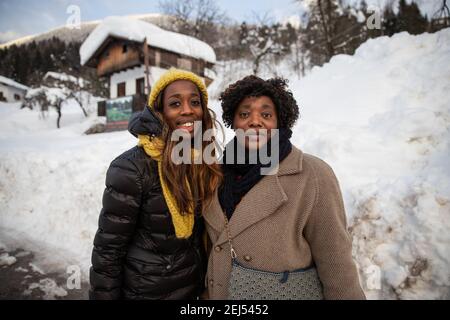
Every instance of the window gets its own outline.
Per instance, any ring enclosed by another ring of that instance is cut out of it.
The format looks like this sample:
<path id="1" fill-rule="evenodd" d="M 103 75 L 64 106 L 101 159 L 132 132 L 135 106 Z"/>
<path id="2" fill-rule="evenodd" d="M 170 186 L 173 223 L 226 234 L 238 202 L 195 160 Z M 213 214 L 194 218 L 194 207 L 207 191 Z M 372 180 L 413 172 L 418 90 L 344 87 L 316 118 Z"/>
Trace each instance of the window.
<path id="1" fill-rule="evenodd" d="M 106 58 L 109 57 L 109 51 L 108 49 L 105 53 L 105 56 Z"/>
<path id="2" fill-rule="evenodd" d="M 14 94 L 14 99 L 17 101 L 21 100 L 21 98 L 18 94 Z"/>
<path id="3" fill-rule="evenodd" d="M 6 97 L 5 99 L 3 92 L 0 92 L 0 101 L 4 101 L 2 102 L 6 101 Z"/>
<path id="4" fill-rule="evenodd" d="M 137 79 L 136 80 L 136 94 L 146 95 L 145 94 L 145 79 L 143 78 L 139 78 Z"/>
<path id="5" fill-rule="evenodd" d="M 126 83 L 124 82 L 122 82 L 117 84 L 117 97 L 122 97 L 126 95 Z"/>
<path id="6" fill-rule="evenodd" d="M 126 53 L 128 49 L 126 44 L 124 44 L 122 48 L 122 53 Z"/>

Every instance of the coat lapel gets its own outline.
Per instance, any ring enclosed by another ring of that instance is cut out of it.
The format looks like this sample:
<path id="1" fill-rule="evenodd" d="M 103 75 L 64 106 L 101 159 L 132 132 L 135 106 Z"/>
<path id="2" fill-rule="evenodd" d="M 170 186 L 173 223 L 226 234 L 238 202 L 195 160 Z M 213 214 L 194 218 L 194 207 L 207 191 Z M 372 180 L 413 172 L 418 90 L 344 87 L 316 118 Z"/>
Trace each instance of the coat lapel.
<path id="1" fill-rule="evenodd" d="M 231 238 L 234 238 L 252 225 L 274 213 L 281 205 L 289 200 L 280 182 L 279 176 L 298 173 L 301 171 L 302 159 L 302 152 L 293 146 L 292 151 L 285 160 L 280 163 L 277 174 L 265 176 L 245 195 L 237 206 L 229 222 Z M 209 206 L 205 208 L 204 215 L 206 222 L 214 229 L 218 232 L 219 236 L 218 240 L 215 244 L 220 245 L 228 241 L 227 233 L 225 229 L 225 221 L 224 214 L 220 205 L 216 191 L 214 197 Z"/>
<path id="2" fill-rule="evenodd" d="M 220 205 L 218 198 L 218 191 L 216 190 L 212 199 L 209 205 L 203 208 L 203 215 L 207 224 L 208 224 L 215 230 L 220 234 L 224 230 L 225 226 L 224 214 Z"/>

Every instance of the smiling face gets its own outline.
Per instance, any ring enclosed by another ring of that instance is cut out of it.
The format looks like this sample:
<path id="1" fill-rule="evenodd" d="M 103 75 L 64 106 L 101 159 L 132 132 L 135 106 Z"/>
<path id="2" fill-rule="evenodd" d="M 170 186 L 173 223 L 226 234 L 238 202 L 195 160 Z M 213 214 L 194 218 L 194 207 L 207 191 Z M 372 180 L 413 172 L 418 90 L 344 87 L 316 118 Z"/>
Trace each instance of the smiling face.
<path id="1" fill-rule="evenodd" d="M 163 115 L 171 130 L 180 129 L 187 131 L 192 137 L 194 134 L 194 121 L 202 121 L 203 111 L 200 92 L 195 84 L 187 80 L 177 80 L 166 87 L 164 91 L 163 102 Z"/>
<path id="2" fill-rule="evenodd" d="M 246 131 L 250 129 L 254 130 L 255 134 L 249 135 L 245 140 L 245 148 L 260 148 L 267 140 L 265 136 L 259 134 L 259 129 L 266 129 L 268 134 L 270 134 L 270 130 L 278 128 L 277 113 L 276 108 L 271 98 L 264 96 L 259 97 L 247 97 L 241 102 L 235 112 L 233 122 L 233 129 L 242 129 Z"/>

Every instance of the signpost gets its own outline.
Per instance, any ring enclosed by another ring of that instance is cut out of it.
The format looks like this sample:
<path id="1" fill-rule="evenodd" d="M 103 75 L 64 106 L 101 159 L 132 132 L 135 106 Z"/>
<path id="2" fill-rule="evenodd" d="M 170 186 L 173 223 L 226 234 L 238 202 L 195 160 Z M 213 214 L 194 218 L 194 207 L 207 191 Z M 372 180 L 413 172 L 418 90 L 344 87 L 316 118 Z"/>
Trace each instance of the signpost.
<path id="1" fill-rule="evenodd" d="M 106 103 L 106 119 L 107 117 L 106 131 L 111 131 L 122 130 L 127 129 L 128 125 L 128 121 L 132 113 L 133 96 L 128 96 L 107 100 Z"/>

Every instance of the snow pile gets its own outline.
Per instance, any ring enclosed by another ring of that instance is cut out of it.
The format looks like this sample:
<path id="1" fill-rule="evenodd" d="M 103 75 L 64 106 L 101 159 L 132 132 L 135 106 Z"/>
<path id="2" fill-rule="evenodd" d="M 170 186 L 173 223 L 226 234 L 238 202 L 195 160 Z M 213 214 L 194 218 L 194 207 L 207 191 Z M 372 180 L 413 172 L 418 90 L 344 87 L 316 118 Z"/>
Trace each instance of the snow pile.
<path id="1" fill-rule="evenodd" d="M 1 240 L 8 249 L 25 248 L 37 253 L 37 265 L 48 272 L 64 270 L 70 265 L 79 265 L 83 272 L 83 281 L 88 281 L 87 277 L 93 238 L 96 230 L 107 167 L 112 160 L 121 153 L 136 144 L 135 138 L 127 132 L 117 132 L 105 134 L 86 135 L 82 133 L 99 119 L 93 115 L 86 119 L 77 104 L 69 104 L 62 107 L 61 129 L 56 129 L 56 112 L 51 108 L 44 119 L 38 110 L 20 109 L 19 104 L 0 103 L 0 228 Z"/>
<path id="2" fill-rule="evenodd" d="M 18 260 L 13 256 L 11 256 L 7 253 L 3 253 L 1 254 L 0 255 L 0 266 L 4 266 L 6 265 L 8 266 L 13 264 Z"/>
<path id="3" fill-rule="evenodd" d="M 41 95 L 45 96 L 48 102 L 52 105 L 56 105 L 59 100 L 65 100 L 68 98 L 69 94 L 69 89 L 65 88 L 54 88 L 43 86 L 42 87 L 36 88 L 31 89 L 27 92 L 26 97 L 28 99 Z M 37 103 L 36 105 L 33 106 L 37 106 Z"/>
<path id="4" fill-rule="evenodd" d="M 143 43 L 146 37 L 149 45 L 155 47 L 197 58 L 213 63 L 217 60 L 213 49 L 206 43 L 197 39 L 186 35 L 164 30 L 153 24 L 139 20 L 123 17 L 112 16 L 105 19 L 96 27 L 83 43 L 80 49 L 81 64 L 83 65 L 89 60 L 108 37 L 111 36 L 126 39 Z"/>
<path id="5" fill-rule="evenodd" d="M 57 284 L 54 279 L 48 278 L 47 278 L 40 280 L 39 283 L 33 283 L 29 285 L 28 289 L 24 291 L 24 295 L 31 295 L 32 291 L 36 289 L 37 289 L 41 290 L 44 294 L 43 299 L 46 300 L 56 300 L 57 297 L 63 297 L 68 295 L 67 291 L 63 288 L 57 285 Z"/>
<path id="6" fill-rule="evenodd" d="M 449 164 L 450 144 L 450 28 L 434 34 L 414 36 L 404 33 L 368 41 L 357 50 L 354 56 L 336 56 L 324 67 L 315 69 L 303 80 L 291 81 L 290 86 L 301 108 L 302 119 L 295 128 L 293 138 L 304 151 L 317 155 L 330 163 L 337 175 L 343 190 L 345 203 L 353 237 L 355 254 L 361 273 L 363 285 L 369 298 L 450 298 L 450 168 Z"/>
<path id="7" fill-rule="evenodd" d="M 54 108 L 51 108 L 47 111 L 43 112 L 37 107 L 30 111 L 28 108 L 20 109 L 22 103 L 0 103 L 0 131 L 2 135 L 0 138 L 0 157 L 6 152 L 12 151 L 16 148 L 23 149 L 26 144 L 34 145 L 38 147 L 46 148 L 48 146 L 45 140 L 49 135 L 56 139 L 64 139 L 66 134 L 72 134 L 76 132 L 81 135 L 93 122 L 97 121 L 97 117 L 92 117 L 86 118 L 83 113 L 77 102 L 70 98 L 62 104 L 61 112 L 62 112 L 60 132 L 56 128 L 56 124 L 57 114 Z"/>
<path id="8" fill-rule="evenodd" d="M 28 273 L 29 271 L 28 269 L 21 267 L 17 267 L 19 268 L 15 268 L 15 271 L 19 272 Z"/>

